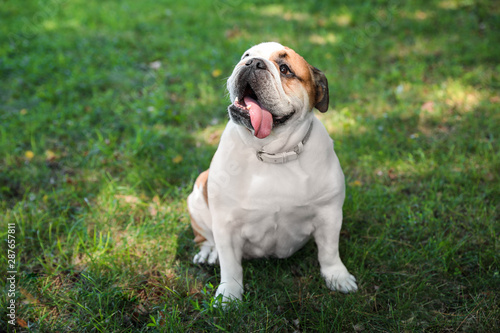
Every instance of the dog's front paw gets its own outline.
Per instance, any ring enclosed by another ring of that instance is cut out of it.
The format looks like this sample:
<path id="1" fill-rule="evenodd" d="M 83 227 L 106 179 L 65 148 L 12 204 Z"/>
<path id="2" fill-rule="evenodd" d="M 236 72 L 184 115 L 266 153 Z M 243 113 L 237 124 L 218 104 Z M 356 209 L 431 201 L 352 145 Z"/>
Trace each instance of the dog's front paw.
<path id="1" fill-rule="evenodd" d="M 242 301 L 243 287 L 236 283 L 221 283 L 218 288 L 216 294 L 216 298 L 217 298 L 222 302 L 222 306 L 224 306 L 228 303 L 236 300 L 237 301 Z"/>
<path id="2" fill-rule="evenodd" d="M 198 264 L 206 264 L 213 265 L 217 263 L 218 258 L 218 254 L 216 249 L 215 246 L 211 245 L 202 245 L 198 254 L 196 254 L 193 260 L 193 263 Z"/>
<path id="3" fill-rule="evenodd" d="M 344 293 L 353 292 L 357 291 L 358 288 L 356 282 L 356 278 L 350 274 L 343 264 L 335 266 L 322 270 L 322 274 L 326 281 L 327 287 L 332 290 L 336 290 Z"/>

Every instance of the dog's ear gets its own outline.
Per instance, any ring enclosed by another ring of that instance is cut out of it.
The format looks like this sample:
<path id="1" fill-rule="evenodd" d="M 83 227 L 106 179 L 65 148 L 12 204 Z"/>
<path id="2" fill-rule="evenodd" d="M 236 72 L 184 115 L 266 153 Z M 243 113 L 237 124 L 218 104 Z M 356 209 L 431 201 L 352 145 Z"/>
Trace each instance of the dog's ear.
<path id="1" fill-rule="evenodd" d="M 328 109 L 329 101 L 329 95 L 328 82 L 326 77 L 323 72 L 316 68 L 311 65 L 312 70 L 313 78 L 315 84 L 316 92 L 316 97 L 314 106 L 321 112 L 325 113 Z"/>

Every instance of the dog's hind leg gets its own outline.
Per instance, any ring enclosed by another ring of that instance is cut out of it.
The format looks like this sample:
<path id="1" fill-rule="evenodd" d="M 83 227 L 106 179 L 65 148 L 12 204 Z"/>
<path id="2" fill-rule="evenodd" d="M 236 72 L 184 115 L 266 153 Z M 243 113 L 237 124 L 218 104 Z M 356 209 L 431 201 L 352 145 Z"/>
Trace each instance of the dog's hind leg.
<path id="1" fill-rule="evenodd" d="M 188 197 L 187 202 L 191 220 L 191 224 L 195 236 L 194 241 L 200 248 L 199 253 L 194 257 L 193 262 L 196 264 L 203 264 L 207 263 L 212 265 L 216 263 L 218 259 L 218 255 L 215 246 L 212 230 L 212 222 L 209 208 L 207 183 L 209 170 L 206 170 L 198 176 L 194 186 L 193 191 Z"/>

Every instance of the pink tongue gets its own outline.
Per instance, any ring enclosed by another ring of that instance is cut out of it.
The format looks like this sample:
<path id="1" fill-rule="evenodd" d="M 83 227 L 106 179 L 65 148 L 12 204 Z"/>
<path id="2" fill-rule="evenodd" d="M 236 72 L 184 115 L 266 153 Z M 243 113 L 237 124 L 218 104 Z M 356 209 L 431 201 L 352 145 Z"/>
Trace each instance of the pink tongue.
<path id="1" fill-rule="evenodd" d="M 272 130 L 273 120 L 271 113 L 267 110 L 260 107 L 258 103 L 252 98 L 247 96 L 248 97 L 244 97 L 244 101 L 247 106 L 251 106 L 249 112 L 251 120 L 252 125 L 255 131 L 255 136 L 260 139 L 262 139 L 268 136 Z"/>

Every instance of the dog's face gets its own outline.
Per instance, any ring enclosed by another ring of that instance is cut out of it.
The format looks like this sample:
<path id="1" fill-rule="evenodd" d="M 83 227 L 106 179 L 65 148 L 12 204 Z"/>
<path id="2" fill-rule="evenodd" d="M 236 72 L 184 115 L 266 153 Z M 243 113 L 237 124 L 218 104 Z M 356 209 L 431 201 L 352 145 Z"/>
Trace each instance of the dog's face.
<path id="1" fill-rule="evenodd" d="M 308 113 L 315 107 L 322 112 L 327 112 L 329 100 L 327 79 L 323 73 L 309 64 L 293 50 L 277 43 L 272 42 L 259 44 L 246 51 L 228 79 L 227 85 L 232 104 L 228 108 L 230 117 L 234 122 L 247 128 L 255 137 L 262 139 L 266 137 L 273 131 L 278 131 Z"/>

